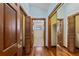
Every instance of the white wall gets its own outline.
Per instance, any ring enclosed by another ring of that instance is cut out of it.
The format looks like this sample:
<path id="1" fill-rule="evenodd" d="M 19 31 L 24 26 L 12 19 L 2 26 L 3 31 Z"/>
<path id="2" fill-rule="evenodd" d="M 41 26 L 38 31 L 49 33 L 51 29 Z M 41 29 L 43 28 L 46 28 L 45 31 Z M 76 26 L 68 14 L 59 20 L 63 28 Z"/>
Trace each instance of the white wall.
<path id="1" fill-rule="evenodd" d="M 77 12 L 79 12 L 79 4 L 75 3 L 77 4 L 73 3 L 69 3 L 71 4 L 67 3 L 65 4 L 58 10 L 58 14 L 57 17 L 59 18 L 63 18 L 64 20 L 64 46 L 67 47 L 67 40 L 68 36 L 67 38 L 68 32 L 67 34 L 68 30 L 68 24 L 67 26 L 68 23 L 67 18 L 68 16 Z"/>

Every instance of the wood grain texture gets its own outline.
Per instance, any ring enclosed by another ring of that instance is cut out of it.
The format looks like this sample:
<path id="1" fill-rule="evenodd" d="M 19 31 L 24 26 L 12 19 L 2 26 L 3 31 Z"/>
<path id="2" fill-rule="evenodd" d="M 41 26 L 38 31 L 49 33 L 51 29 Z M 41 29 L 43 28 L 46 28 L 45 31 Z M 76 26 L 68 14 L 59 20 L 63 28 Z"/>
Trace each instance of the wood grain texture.
<path id="1" fill-rule="evenodd" d="M 33 44 L 32 46 L 32 40 L 33 42 L 32 37 L 32 20 L 30 16 L 27 16 L 26 18 L 26 22 L 25 25 L 26 23 L 25 28 L 25 48 L 26 54 L 29 54 L 31 52 L 32 48 Z"/>
<path id="2" fill-rule="evenodd" d="M 20 19 L 19 12 L 19 5 L 18 4 L 16 5 L 12 3 L 2 3 L 4 4 L 0 4 L 0 55 L 3 56 L 13 56 L 17 55 L 15 56 L 19 55 L 18 50 L 20 53 L 20 51 L 19 47 L 20 49 L 22 44 L 20 43 L 19 45 L 18 41 L 20 40 L 20 33 L 19 29 L 20 31 L 19 27 L 20 29 L 20 24 L 18 20 Z"/>
<path id="3" fill-rule="evenodd" d="M 6 4 L 5 7 L 5 39 L 4 44 L 5 42 L 5 48 L 7 48 L 13 44 L 16 43 L 17 39 L 16 41 L 16 11 L 12 9 L 9 5 Z"/>
<path id="4" fill-rule="evenodd" d="M 57 41 L 58 45 L 63 46 L 64 34 L 64 20 L 62 19 L 58 19 L 59 23 L 58 21 L 59 26 L 58 24 L 59 27 L 59 31 L 57 33 L 58 37 L 57 35 L 58 39 L 58 43 Z"/>
<path id="5" fill-rule="evenodd" d="M 0 51 L 4 49 L 3 45 L 4 33 L 4 29 L 3 31 L 4 27 L 4 7 L 3 6 L 5 5 L 1 4 L 0 5 Z"/>
<path id="6" fill-rule="evenodd" d="M 48 17 L 48 46 L 50 50 L 51 47 L 51 21 Z"/>
<path id="7" fill-rule="evenodd" d="M 79 49 L 76 49 L 75 52 L 71 52 L 67 50 L 69 49 L 65 48 L 67 47 L 57 46 L 57 56 L 79 56 Z"/>
<path id="8" fill-rule="evenodd" d="M 34 47 L 31 52 L 30 54 L 26 55 L 27 56 L 56 56 L 55 53 L 57 52 L 53 52 L 56 50 L 53 49 L 49 50 L 48 48 L 44 47 Z"/>
<path id="9" fill-rule="evenodd" d="M 75 20 L 74 16 L 69 16 L 68 19 L 68 50 L 71 52 L 75 52 Z"/>

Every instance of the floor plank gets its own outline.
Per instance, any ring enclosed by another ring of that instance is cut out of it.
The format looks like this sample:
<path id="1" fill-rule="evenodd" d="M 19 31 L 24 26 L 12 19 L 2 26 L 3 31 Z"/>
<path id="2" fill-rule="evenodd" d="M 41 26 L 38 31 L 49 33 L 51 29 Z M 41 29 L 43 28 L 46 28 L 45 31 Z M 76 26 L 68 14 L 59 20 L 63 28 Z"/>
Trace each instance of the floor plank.
<path id="1" fill-rule="evenodd" d="M 57 56 L 79 56 L 79 50 L 77 50 L 73 53 L 69 52 L 68 49 L 64 48 L 66 47 L 57 46 Z"/>
<path id="2" fill-rule="evenodd" d="M 55 56 L 55 53 L 54 55 L 55 52 L 53 54 L 53 51 L 48 49 L 49 48 L 43 47 L 34 47 L 32 51 L 29 55 L 30 56 Z"/>

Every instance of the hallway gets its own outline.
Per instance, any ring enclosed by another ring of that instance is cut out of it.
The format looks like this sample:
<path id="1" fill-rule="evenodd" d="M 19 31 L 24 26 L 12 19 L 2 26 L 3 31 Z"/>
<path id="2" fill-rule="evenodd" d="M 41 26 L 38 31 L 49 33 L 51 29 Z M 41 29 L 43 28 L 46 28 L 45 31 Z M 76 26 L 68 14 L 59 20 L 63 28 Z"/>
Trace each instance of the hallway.
<path id="1" fill-rule="evenodd" d="M 0 56 L 79 56 L 79 4 L 75 4 L 73 3 L 74 4 L 66 3 L 68 4 L 60 3 L 19 3 L 21 4 L 15 3 L 0 3 Z"/>

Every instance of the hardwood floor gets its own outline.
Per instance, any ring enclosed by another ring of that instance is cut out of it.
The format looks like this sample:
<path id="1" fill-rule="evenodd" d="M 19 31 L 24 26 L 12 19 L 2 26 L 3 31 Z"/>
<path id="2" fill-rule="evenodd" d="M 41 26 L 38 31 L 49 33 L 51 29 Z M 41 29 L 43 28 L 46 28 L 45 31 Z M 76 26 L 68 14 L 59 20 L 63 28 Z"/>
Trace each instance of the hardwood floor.
<path id="1" fill-rule="evenodd" d="M 75 53 L 72 53 L 68 51 L 69 50 L 64 47 L 58 46 L 57 47 L 57 56 L 79 56 L 79 50 L 77 49 L 76 48 Z"/>
<path id="2" fill-rule="evenodd" d="M 48 48 L 44 47 L 34 47 L 30 54 L 27 56 L 55 56 L 55 51 L 53 48 L 50 50 Z M 53 49 L 54 51 L 54 52 L 52 51 Z"/>
<path id="3" fill-rule="evenodd" d="M 50 48 L 50 51 L 53 52 L 53 53 L 56 57 L 56 52 L 57 54 L 56 49 L 57 49 L 56 46 L 54 46 Z"/>
<path id="4" fill-rule="evenodd" d="M 76 48 L 75 53 L 72 53 L 68 51 L 69 50 L 64 47 L 58 46 L 57 47 L 53 47 L 49 50 L 48 48 L 44 47 L 34 47 L 29 55 L 26 55 L 24 50 L 23 55 L 24 56 L 79 56 L 79 49 L 77 49 Z"/>

